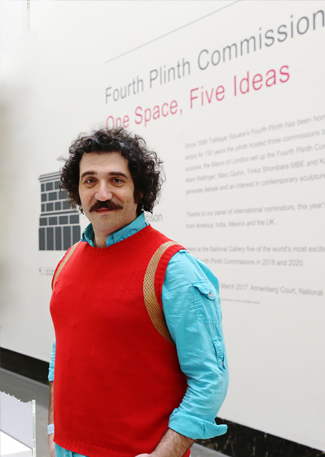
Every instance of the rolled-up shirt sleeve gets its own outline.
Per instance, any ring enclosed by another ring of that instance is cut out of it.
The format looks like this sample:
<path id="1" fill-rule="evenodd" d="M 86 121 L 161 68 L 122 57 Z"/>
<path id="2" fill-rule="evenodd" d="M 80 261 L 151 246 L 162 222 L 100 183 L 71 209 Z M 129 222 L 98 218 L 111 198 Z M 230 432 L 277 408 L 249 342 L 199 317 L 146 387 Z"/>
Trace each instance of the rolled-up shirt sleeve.
<path id="1" fill-rule="evenodd" d="M 51 381 L 49 382 L 54 381 L 54 375 L 55 357 L 56 345 L 56 341 L 54 338 L 54 340 L 51 353 L 51 360 L 49 365 L 48 380 Z"/>
<path id="2" fill-rule="evenodd" d="M 215 418 L 226 396 L 229 381 L 228 366 L 222 327 L 222 317 L 219 294 L 219 287 L 218 280 L 207 266 L 198 261 L 186 251 L 180 251 L 172 257 L 168 265 L 162 291 L 162 302 L 168 328 L 176 345 L 181 369 L 187 377 L 188 387 L 185 395 L 181 403 L 170 416 L 169 427 L 182 435 L 195 439 L 205 439 L 224 434 L 227 430 L 227 425 L 216 425 Z"/>

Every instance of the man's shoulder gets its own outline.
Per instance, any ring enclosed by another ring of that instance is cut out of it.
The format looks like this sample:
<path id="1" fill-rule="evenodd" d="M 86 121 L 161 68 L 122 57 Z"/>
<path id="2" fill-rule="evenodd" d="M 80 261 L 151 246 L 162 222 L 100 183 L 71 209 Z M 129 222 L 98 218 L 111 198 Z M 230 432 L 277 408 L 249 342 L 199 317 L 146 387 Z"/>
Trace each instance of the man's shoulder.
<path id="1" fill-rule="evenodd" d="M 184 269 L 193 271 L 200 271 L 200 266 L 199 268 L 198 260 L 184 248 L 182 248 L 182 249 L 175 253 L 169 262 L 169 267 L 177 269 Z"/>
<path id="2" fill-rule="evenodd" d="M 185 283 L 191 284 L 196 281 L 211 282 L 219 291 L 219 282 L 215 275 L 207 265 L 202 261 L 198 259 L 186 250 L 182 249 L 173 255 L 168 264 L 165 279 L 165 284 L 187 282 Z"/>

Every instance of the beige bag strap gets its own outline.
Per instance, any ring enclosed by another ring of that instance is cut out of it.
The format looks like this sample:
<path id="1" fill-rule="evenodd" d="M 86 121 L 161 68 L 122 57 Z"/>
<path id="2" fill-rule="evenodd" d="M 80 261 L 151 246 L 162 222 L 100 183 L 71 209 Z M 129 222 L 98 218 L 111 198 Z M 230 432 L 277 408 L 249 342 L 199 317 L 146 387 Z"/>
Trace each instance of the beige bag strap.
<path id="1" fill-rule="evenodd" d="M 59 275 L 63 268 L 74 252 L 78 246 L 80 242 L 79 240 L 78 242 L 73 245 L 72 246 L 63 259 L 56 271 L 52 282 L 52 290 L 54 289 L 55 283 Z"/>
<path id="2" fill-rule="evenodd" d="M 173 241 L 169 241 L 161 245 L 156 251 L 153 255 L 148 265 L 145 275 L 143 285 L 143 292 L 145 304 L 150 318 L 156 330 L 169 342 L 174 345 L 175 344 L 171 336 L 167 326 L 165 317 L 163 311 L 158 302 L 155 291 L 155 276 L 157 269 L 159 263 L 162 256 L 169 247 L 173 245 L 179 244 Z"/>

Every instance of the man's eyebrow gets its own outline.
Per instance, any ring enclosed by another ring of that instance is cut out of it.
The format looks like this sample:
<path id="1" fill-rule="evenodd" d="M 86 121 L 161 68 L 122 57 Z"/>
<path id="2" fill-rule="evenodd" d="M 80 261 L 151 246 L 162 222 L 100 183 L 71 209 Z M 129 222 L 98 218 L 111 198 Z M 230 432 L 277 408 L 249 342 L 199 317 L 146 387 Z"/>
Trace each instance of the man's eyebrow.
<path id="1" fill-rule="evenodd" d="M 118 176 L 123 177 L 127 179 L 128 179 L 128 176 L 125 174 L 119 171 L 113 171 L 106 174 L 109 176 Z M 90 170 L 85 172 L 80 176 L 80 179 L 82 179 L 87 176 L 92 175 L 96 176 L 98 172 Z"/>
<path id="2" fill-rule="evenodd" d="M 128 179 L 128 176 L 125 174 L 121 172 L 117 171 L 116 172 L 112 171 L 114 172 L 109 172 L 108 175 L 111 176 L 120 176 L 125 178 Z"/>
<path id="3" fill-rule="evenodd" d="M 92 175 L 96 175 L 96 172 L 94 171 L 89 170 L 89 171 L 84 172 L 80 177 L 80 179 L 84 178 L 85 176 Z"/>

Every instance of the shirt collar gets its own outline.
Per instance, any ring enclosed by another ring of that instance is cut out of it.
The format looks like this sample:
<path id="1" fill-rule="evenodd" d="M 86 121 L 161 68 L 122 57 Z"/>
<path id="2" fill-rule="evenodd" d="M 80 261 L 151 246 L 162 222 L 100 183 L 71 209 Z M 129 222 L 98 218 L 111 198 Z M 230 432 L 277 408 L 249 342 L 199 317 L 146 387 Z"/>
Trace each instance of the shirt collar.
<path id="1" fill-rule="evenodd" d="M 145 220 L 145 215 L 143 211 L 137 218 L 128 225 L 117 231 L 108 236 L 106 242 L 106 247 L 108 247 L 131 236 L 146 227 L 148 224 Z M 83 232 L 81 240 L 87 242 L 94 247 L 94 233 L 93 229 L 92 224 L 89 224 Z"/>

